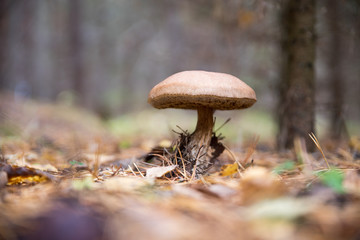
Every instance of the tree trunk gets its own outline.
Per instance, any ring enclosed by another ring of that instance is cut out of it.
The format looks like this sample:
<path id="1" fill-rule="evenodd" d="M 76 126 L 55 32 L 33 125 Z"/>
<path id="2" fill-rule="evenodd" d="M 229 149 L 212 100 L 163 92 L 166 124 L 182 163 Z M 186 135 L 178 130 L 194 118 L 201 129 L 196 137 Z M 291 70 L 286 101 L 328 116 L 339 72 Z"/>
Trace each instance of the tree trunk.
<path id="1" fill-rule="evenodd" d="M 355 42 L 360 42 L 360 2 L 356 1 L 355 0 L 356 5 L 355 5 L 357 10 L 355 16 L 355 22 L 354 24 L 356 30 L 357 28 L 357 31 L 355 31 Z M 355 49 L 356 59 L 355 64 L 356 66 L 360 66 L 360 48 L 359 44 L 356 44 Z M 358 89 L 357 87 L 358 92 L 356 93 L 360 93 L 360 68 L 358 67 L 356 68 L 355 69 L 355 74 L 357 77 Z M 360 94 L 357 94 L 357 99 L 353 100 L 357 102 L 358 109 L 357 113 L 357 117 L 356 119 L 360 121 Z"/>
<path id="2" fill-rule="evenodd" d="M 338 0 L 328 0 L 327 3 L 328 14 L 327 17 L 327 21 L 329 32 L 328 64 L 328 78 L 330 90 L 331 95 L 329 100 L 330 104 L 330 127 L 329 131 L 332 139 L 338 141 L 341 139 L 342 132 L 345 130 L 345 126 L 343 112 L 344 95 L 344 91 L 345 87 L 343 85 L 345 81 L 343 81 L 342 76 L 341 62 L 343 49 L 341 49 L 342 45 L 341 40 L 342 40 L 339 23 L 340 25 L 339 7 Z"/>
<path id="3" fill-rule="evenodd" d="M 21 5 L 22 18 L 20 20 L 21 25 L 17 31 L 21 31 L 20 40 L 23 47 L 21 54 L 23 59 L 20 59 L 21 69 L 21 79 L 16 79 L 15 93 L 20 96 L 27 97 L 33 97 L 34 95 L 33 90 L 37 91 L 33 87 L 36 81 L 36 69 L 37 53 L 35 47 L 35 37 L 34 33 L 35 25 L 35 19 L 37 7 L 37 1 L 23 1 Z"/>
<path id="4" fill-rule="evenodd" d="M 0 1 L 0 49 L 0 90 L 4 90 L 6 86 L 6 69 L 5 71 L 6 65 L 7 46 L 8 26 L 8 13 L 10 5 L 10 1 L 5 0 L 1 0 L 3 1 Z"/>
<path id="5" fill-rule="evenodd" d="M 82 0 L 70 0 L 69 3 L 69 45 L 70 55 L 69 53 L 70 61 L 70 74 L 73 84 L 73 89 L 78 96 L 78 100 L 80 104 L 84 104 L 85 92 L 84 77 L 85 79 L 84 72 L 83 45 L 84 41 L 83 40 L 82 27 L 81 29 L 82 19 Z"/>
<path id="6" fill-rule="evenodd" d="M 284 3 L 281 21 L 283 33 L 282 34 L 282 52 L 283 56 L 282 63 L 282 73 L 280 85 L 279 118 L 279 125 L 278 146 L 280 150 L 288 149 L 293 147 L 294 140 L 298 137 L 306 139 L 306 144 L 309 150 L 314 149 L 314 145 L 308 136 L 309 133 L 314 132 L 315 108 L 315 101 L 314 97 L 315 93 L 314 67 L 315 61 L 315 0 L 305 0 L 299 1 L 285 0 Z"/>

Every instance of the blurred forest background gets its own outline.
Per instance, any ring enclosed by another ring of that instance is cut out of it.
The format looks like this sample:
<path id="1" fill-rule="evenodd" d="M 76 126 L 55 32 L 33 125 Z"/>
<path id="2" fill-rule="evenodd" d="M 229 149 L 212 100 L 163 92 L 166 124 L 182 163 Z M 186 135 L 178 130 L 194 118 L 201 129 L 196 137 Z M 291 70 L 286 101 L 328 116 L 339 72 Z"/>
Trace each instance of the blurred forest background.
<path id="1" fill-rule="evenodd" d="M 263 131 L 260 125 L 267 121 L 272 121 L 270 133 L 276 137 L 278 121 L 282 114 L 278 110 L 284 83 L 283 64 L 284 25 L 288 22 L 284 13 L 284 1 L 278 0 L 182 0 L 103 0 L 99 1 L 87 0 L 1 0 L 0 5 L 0 86 L 1 92 L 11 92 L 16 97 L 28 97 L 37 100 L 79 105 L 95 112 L 105 119 L 141 111 L 152 108 L 146 103 L 148 93 L 153 86 L 172 74 L 185 70 L 205 70 L 229 73 L 238 77 L 256 90 L 258 101 L 253 108 L 244 112 L 256 114 L 256 119 L 264 119 L 252 128 Z M 317 129 L 326 134 L 332 134 L 340 121 L 346 120 L 346 128 L 350 135 L 359 134 L 360 108 L 360 6 L 359 0 L 314 0 L 315 8 L 315 87 L 315 108 Z M 225 113 L 230 116 L 234 113 Z"/>

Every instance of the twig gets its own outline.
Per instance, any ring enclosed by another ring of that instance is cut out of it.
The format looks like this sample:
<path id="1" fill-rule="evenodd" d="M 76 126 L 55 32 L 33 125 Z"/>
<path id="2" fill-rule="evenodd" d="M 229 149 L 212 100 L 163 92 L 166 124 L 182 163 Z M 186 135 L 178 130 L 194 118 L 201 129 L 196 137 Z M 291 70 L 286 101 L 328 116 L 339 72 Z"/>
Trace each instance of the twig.
<path id="1" fill-rule="evenodd" d="M 324 153 L 321 146 L 320 145 L 320 144 L 314 133 L 312 132 L 313 133 L 309 134 L 310 137 L 315 144 L 316 146 L 320 151 L 326 163 L 328 169 L 330 169 L 330 166 Z"/>

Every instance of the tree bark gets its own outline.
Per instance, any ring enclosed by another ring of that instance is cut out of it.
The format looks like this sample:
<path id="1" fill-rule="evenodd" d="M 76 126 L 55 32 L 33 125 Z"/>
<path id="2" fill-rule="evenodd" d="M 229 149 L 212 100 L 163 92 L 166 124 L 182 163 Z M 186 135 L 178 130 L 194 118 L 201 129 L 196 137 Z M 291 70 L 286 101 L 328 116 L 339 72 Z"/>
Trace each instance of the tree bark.
<path id="1" fill-rule="evenodd" d="M 78 102 L 80 99 L 80 104 L 84 104 L 85 93 L 86 91 L 84 82 L 85 74 L 83 54 L 83 37 L 81 25 L 82 23 L 82 0 L 69 0 L 69 31 L 70 61 L 70 72 L 74 90 L 78 96 Z"/>
<path id="2" fill-rule="evenodd" d="M 328 65 L 328 78 L 330 90 L 331 95 L 329 100 L 330 104 L 330 128 L 329 130 L 331 138 L 336 141 L 339 141 L 344 130 L 345 130 L 345 126 L 343 113 L 344 93 L 344 85 L 345 81 L 343 81 L 342 76 L 341 62 L 343 50 L 342 49 L 342 39 L 341 35 L 339 10 L 338 9 L 340 6 L 337 0 L 328 0 L 327 3 L 328 14 L 327 17 L 327 23 L 329 27 L 329 40 Z"/>
<path id="3" fill-rule="evenodd" d="M 4 90 L 6 86 L 6 69 L 5 71 L 6 65 L 5 67 L 6 62 L 7 46 L 8 26 L 8 12 L 10 4 L 10 1 L 5 0 L 1 0 L 3 1 L 0 1 L 0 49 L 0 90 Z"/>
<path id="4" fill-rule="evenodd" d="M 292 148 L 296 138 L 305 138 L 308 150 L 314 149 L 314 145 L 308 137 L 309 133 L 314 132 L 315 112 L 315 79 L 314 81 L 315 49 L 316 40 L 315 33 L 315 0 L 305 0 L 299 1 L 285 0 L 281 20 L 282 28 L 283 32 L 281 45 L 283 58 L 282 59 L 282 74 L 280 84 L 279 121 L 278 148 L 281 150 Z"/>

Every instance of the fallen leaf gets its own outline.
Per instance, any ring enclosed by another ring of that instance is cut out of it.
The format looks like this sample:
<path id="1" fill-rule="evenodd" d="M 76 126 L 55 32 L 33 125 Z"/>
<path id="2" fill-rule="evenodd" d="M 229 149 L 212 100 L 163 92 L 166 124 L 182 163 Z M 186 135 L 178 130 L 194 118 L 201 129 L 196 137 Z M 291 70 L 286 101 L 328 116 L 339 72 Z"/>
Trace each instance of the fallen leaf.
<path id="1" fill-rule="evenodd" d="M 15 165 L 13 165 L 1 163 L 0 166 L 0 171 L 3 171 L 7 173 L 8 181 L 7 185 L 15 185 L 28 184 L 44 182 L 55 179 L 54 178 L 54 177 L 48 173 L 45 172 L 38 169 L 27 167 L 29 166 L 22 167 Z"/>
<path id="2" fill-rule="evenodd" d="M 238 164 L 236 163 L 232 163 L 234 164 L 227 164 L 223 166 L 222 167 L 220 174 L 222 176 L 230 176 L 238 172 Z"/>
<path id="3" fill-rule="evenodd" d="M 279 219 L 290 220 L 295 219 L 304 215 L 310 212 L 315 207 L 314 203 L 309 200 L 305 199 L 298 199 L 286 197 L 281 198 L 263 201 L 253 205 L 247 209 L 247 216 L 251 219 Z"/>
<path id="4" fill-rule="evenodd" d="M 154 178 L 161 177 L 173 170 L 178 166 L 176 165 L 172 165 L 170 166 L 160 167 L 156 167 L 150 168 L 146 170 L 146 176 L 150 178 Z"/>

